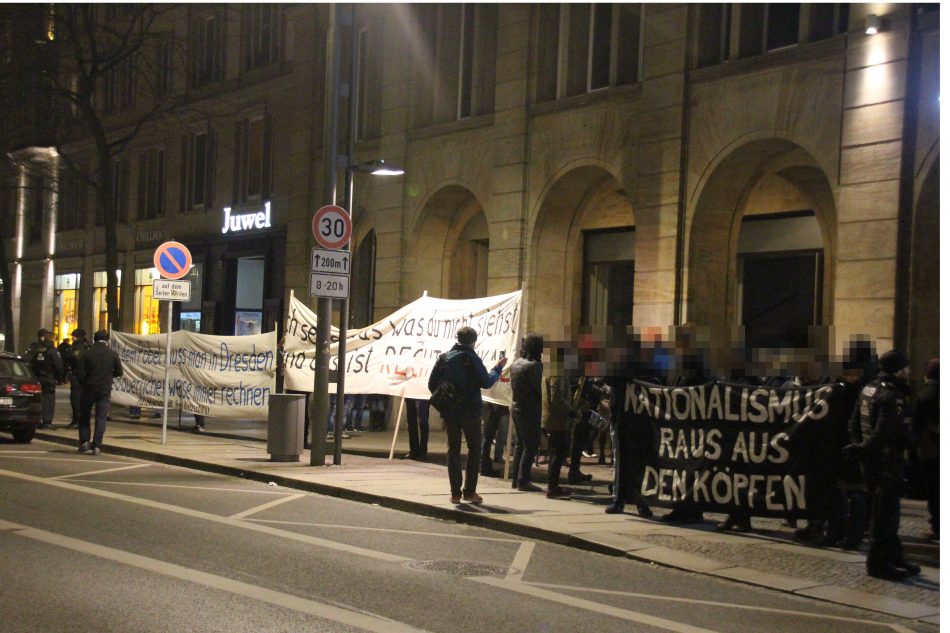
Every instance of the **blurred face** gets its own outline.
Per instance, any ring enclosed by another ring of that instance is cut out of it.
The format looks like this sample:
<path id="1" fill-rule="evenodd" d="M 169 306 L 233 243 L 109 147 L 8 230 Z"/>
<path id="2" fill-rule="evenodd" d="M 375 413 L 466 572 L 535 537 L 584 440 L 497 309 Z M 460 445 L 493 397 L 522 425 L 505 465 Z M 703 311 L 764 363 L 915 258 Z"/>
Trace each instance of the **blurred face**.
<path id="1" fill-rule="evenodd" d="M 904 368 L 900 370 L 897 374 L 897 376 L 904 379 L 904 380 L 908 380 L 910 376 L 911 372 L 909 367 L 904 367 Z"/>

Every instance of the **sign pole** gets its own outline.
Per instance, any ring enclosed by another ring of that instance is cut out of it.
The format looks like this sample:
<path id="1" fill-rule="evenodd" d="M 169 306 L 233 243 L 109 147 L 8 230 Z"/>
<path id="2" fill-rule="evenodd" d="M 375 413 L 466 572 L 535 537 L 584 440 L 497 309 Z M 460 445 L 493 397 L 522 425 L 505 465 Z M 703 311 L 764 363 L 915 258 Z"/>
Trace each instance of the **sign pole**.
<path id="1" fill-rule="evenodd" d="M 405 395 L 400 400 L 400 405 L 395 422 L 392 442 L 388 460 L 393 460 L 395 447 L 398 435 L 403 412 L 405 408 Z"/>
<path id="2" fill-rule="evenodd" d="M 168 323 L 166 333 L 166 357 L 164 377 L 164 397 L 162 421 L 162 444 L 165 445 L 167 438 L 167 425 L 168 413 L 169 387 L 168 380 L 170 361 L 170 354 L 171 346 L 170 337 L 172 326 L 172 315 L 173 301 L 167 301 L 168 311 Z"/>

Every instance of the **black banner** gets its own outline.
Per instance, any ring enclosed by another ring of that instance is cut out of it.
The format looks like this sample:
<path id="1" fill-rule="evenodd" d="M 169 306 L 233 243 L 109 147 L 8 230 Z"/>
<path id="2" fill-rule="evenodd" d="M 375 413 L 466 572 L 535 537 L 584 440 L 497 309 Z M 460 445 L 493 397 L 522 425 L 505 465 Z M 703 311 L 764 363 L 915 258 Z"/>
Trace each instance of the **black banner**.
<path id="1" fill-rule="evenodd" d="M 618 394 L 622 490 L 629 501 L 642 501 L 650 505 L 719 512 L 742 511 L 755 516 L 824 517 L 834 508 L 837 495 L 836 470 L 840 455 L 830 401 L 834 387 L 830 385 L 783 389 L 714 382 L 688 387 L 666 387 L 634 380 L 628 382 L 624 394 Z"/>

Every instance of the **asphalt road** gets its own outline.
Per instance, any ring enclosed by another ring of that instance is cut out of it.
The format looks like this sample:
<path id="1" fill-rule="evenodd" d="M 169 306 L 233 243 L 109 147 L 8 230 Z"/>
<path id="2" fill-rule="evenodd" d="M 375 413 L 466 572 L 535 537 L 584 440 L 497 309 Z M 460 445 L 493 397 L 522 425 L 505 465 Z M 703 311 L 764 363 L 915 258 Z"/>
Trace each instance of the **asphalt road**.
<path id="1" fill-rule="evenodd" d="M 43 441 L 24 446 L 0 439 L 0 628 L 5 633 L 204 631 L 250 632 L 331 631 L 538 631 L 803 632 L 933 631 L 935 627 L 632 561 L 514 537 L 485 530 L 353 502 L 111 455 L 89 456 Z"/>

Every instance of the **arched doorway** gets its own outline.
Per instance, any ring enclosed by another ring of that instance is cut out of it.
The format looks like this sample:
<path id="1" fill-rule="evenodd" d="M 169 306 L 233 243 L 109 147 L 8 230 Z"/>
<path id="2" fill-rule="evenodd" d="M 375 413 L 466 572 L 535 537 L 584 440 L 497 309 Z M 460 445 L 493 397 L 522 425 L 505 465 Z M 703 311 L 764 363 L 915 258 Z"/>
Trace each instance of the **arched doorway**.
<path id="1" fill-rule="evenodd" d="M 481 205 L 470 191 L 462 186 L 450 185 L 441 189 L 431 196 L 421 211 L 407 261 L 409 301 L 427 291 L 432 295 L 455 299 L 482 297 L 487 293 L 489 242 L 489 226 Z"/>
<path id="2" fill-rule="evenodd" d="M 529 262 L 528 327 L 556 337 L 563 328 L 581 325 L 632 324 L 635 247 L 636 238 L 633 207 L 626 193 L 614 177 L 600 166 L 585 166 L 572 169 L 556 180 L 544 195 L 532 223 Z"/>
<path id="3" fill-rule="evenodd" d="M 806 326 L 831 323 L 836 223 L 833 198 L 828 180 L 815 160 L 801 148 L 784 140 L 772 139 L 749 143 L 735 150 L 715 168 L 702 189 L 692 214 L 687 238 L 686 286 L 687 290 L 685 320 L 698 324 L 745 325 L 755 331 L 798 326 L 804 334 Z"/>

